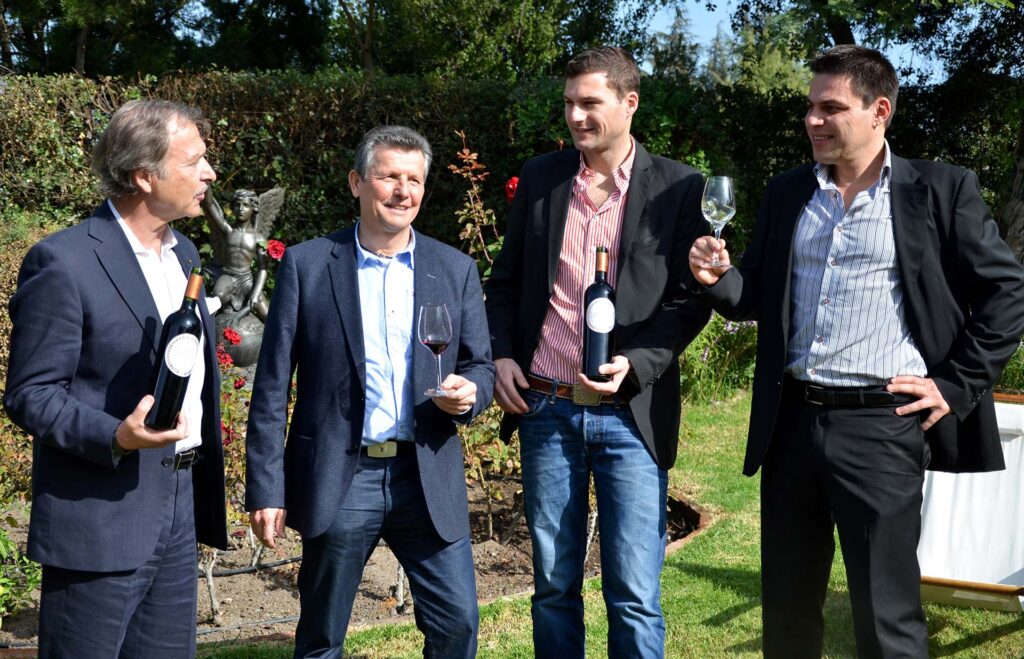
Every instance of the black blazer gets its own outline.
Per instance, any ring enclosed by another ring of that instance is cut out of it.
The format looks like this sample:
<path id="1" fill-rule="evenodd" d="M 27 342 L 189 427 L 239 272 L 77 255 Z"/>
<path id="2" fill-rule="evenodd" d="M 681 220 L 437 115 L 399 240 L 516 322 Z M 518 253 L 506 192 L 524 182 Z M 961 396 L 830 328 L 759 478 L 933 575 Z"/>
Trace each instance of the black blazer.
<path id="1" fill-rule="evenodd" d="M 651 155 L 637 142 L 621 234 L 617 267 L 616 322 L 614 333 L 616 353 L 627 356 L 640 391 L 629 404 L 645 443 L 662 469 L 672 468 L 676 458 L 680 412 L 678 354 L 699 333 L 709 318 L 710 310 L 687 290 L 689 247 L 707 229 L 699 210 L 704 178 L 695 170 L 675 161 Z M 558 266 L 573 182 L 580 163 L 580 151 L 569 148 L 529 160 L 523 167 L 502 248 L 484 290 L 494 358 L 512 358 L 527 373 L 539 341 Z M 508 438 L 518 423 L 518 416 L 505 414 L 502 425 L 502 438 Z"/>
<path id="2" fill-rule="evenodd" d="M 1018 345 L 1024 326 L 1024 271 L 999 236 L 997 226 L 982 199 L 976 174 L 966 169 L 932 161 L 909 161 L 892 155 L 891 197 L 895 245 L 909 329 L 933 378 L 952 411 L 925 433 L 932 455 L 929 470 L 957 472 L 993 471 L 1004 467 L 991 389 Z M 731 319 L 758 319 L 758 343 L 753 398 L 744 473 L 752 476 L 763 462 L 776 422 L 789 337 L 791 249 L 797 221 L 818 184 L 809 163 L 771 179 L 761 202 L 751 242 L 738 268 L 731 268 L 705 295 L 717 312 Z"/>
<path id="3" fill-rule="evenodd" d="M 257 369 L 247 429 L 246 509 L 286 508 L 286 523 L 307 538 L 318 536 L 330 527 L 351 483 L 359 455 L 365 406 L 365 355 L 360 305 L 354 226 L 289 248 L 278 271 Z M 470 534 L 462 445 L 457 434 L 456 421 L 467 422 L 491 403 L 494 376 L 477 267 L 472 258 L 417 232 L 414 254 L 414 309 L 426 302 L 446 302 L 452 321 L 452 344 L 442 355 L 442 372 L 459 374 L 477 384 L 476 402 L 470 411 L 457 419 L 439 409 L 423 392 L 436 384 L 436 368 L 433 355 L 415 340 L 415 319 L 412 327 L 414 418 L 417 463 L 424 496 L 432 523 L 440 536 L 449 542 Z M 296 378 L 294 411 L 289 422 L 287 411 L 294 373 Z"/>
<path id="4" fill-rule="evenodd" d="M 5 403 L 10 418 L 34 438 L 32 473 L 33 496 L 28 549 L 29 556 L 40 563 L 68 569 L 104 572 L 137 569 L 152 555 L 175 488 L 175 473 L 161 462 L 174 454 L 174 446 L 134 451 L 115 461 L 110 448 L 117 426 L 151 389 L 162 322 L 138 261 L 106 202 L 81 223 L 53 234 L 34 246 L 25 257 L 10 308 L 13 326 Z M 215 353 L 214 324 L 201 297 L 198 307 L 204 328 L 206 378 L 203 385 L 202 459 L 192 467 L 197 541 L 222 549 L 227 545 L 223 458 L 220 429 L 219 374 Z M 194 244 L 175 230 L 178 243 L 174 250 L 185 272 L 200 263 Z"/>

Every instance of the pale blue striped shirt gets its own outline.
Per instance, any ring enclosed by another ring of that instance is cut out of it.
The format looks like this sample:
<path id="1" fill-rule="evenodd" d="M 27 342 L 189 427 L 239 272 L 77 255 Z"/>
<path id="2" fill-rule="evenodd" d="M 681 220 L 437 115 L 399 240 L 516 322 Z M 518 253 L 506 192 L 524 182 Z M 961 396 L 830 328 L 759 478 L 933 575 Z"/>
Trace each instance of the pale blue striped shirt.
<path id="1" fill-rule="evenodd" d="M 391 258 L 382 258 L 364 249 L 359 242 L 357 225 L 356 240 L 357 272 L 365 358 L 366 388 L 362 444 L 366 446 L 392 439 L 413 440 L 413 404 L 412 373 L 414 325 L 414 259 L 415 237 L 413 233 L 407 246 Z"/>
<path id="2" fill-rule="evenodd" d="M 820 184 L 799 219 L 794 238 L 791 283 L 791 318 L 786 371 L 798 379 L 830 386 L 865 386 L 883 384 L 896 375 L 926 376 L 927 368 L 906 324 L 904 301 L 896 255 L 890 197 L 891 155 L 886 142 L 884 163 L 878 182 L 856 195 L 848 210 L 835 183 L 830 178 L 828 166 L 818 163 L 813 170 Z"/>

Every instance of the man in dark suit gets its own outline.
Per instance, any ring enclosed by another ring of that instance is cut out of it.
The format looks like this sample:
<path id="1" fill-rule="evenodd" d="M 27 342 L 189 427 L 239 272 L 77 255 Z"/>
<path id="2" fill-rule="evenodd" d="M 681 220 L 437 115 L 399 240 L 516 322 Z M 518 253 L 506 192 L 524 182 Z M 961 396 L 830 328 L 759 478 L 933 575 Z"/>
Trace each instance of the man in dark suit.
<path id="1" fill-rule="evenodd" d="M 418 133 L 402 126 L 384 126 L 369 131 L 359 146 L 348 183 L 361 208 L 357 226 L 288 249 L 280 267 L 258 364 L 247 433 L 247 504 L 255 533 L 271 548 L 287 523 L 303 536 L 303 560 L 299 577 L 301 615 L 297 630 L 295 656 L 341 657 L 352 606 L 365 562 L 382 537 L 402 565 L 410 581 L 417 625 L 425 636 L 425 657 L 474 657 L 478 622 L 463 456 L 455 424 L 468 422 L 492 400 L 493 372 L 476 262 L 458 251 L 412 230 L 411 225 L 420 208 L 431 157 L 430 144 Z M 425 390 L 437 387 L 438 375 L 431 351 L 416 344 L 417 315 L 426 303 L 445 304 L 451 319 L 451 340 L 441 356 L 444 396 L 429 398 Z M 289 391 L 297 369 L 295 405 L 285 443 Z"/>
<path id="2" fill-rule="evenodd" d="M 924 468 L 966 473 L 1004 468 L 991 390 L 1024 331 L 1024 276 L 981 198 L 977 177 L 968 170 L 932 161 L 907 161 L 891 153 L 884 136 L 895 109 L 898 83 L 893 67 L 879 52 L 855 46 L 837 46 L 814 60 L 805 124 L 816 162 L 781 174 L 768 183 L 749 247 L 738 268 L 713 268 L 707 265 L 716 250 L 729 262 L 724 242 L 701 237 L 691 249 L 691 268 L 715 309 L 729 318 L 757 318 L 759 330 L 753 401 L 744 473 L 752 475 L 762 467 L 762 599 L 766 657 L 819 657 L 822 647 L 822 607 L 834 551 L 833 528 L 838 527 L 853 608 L 859 656 L 925 657 L 928 651 L 927 628 L 920 600 L 917 556 Z"/>
<path id="3" fill-rule="evenodd" d="M 651 155 L 630 136 L 631 119 L 638 106 L 639 71 L 629 52 L 605 46 L 581 53 L 568 64 L 564 91 L 565 117 L 576 147 L 529 160 L 522 169 L 502 249 L 487 285 L 487 308 L 497 372 L 494 397 L 505 412 L 502 428 L 505 438 L 519 425 L 527 522 L 532 537 L 535 590 L 532 607 L 535 651 L 538 656 L 581 657 L 584 653 L 582 586 L 590 476 L 596 489 L 604 593 L 609 619 L 609 656 L 660 657 L 664 651 L 664 621 L 661 612 L 659 578 L 665 547 L 667 475 L 676 458 L 680 413 L 678 354 L 706 323 L 710 311 L 686 291 L 687 249 L 704 229 L 698 206 L 704 181 L 698 172 L 680 163 Z M 595 273 L 595 247 L 609 248 L 608 280 L 616 289 L 613 358 L 600 368 L 608 382 L 588 380 L 580 371 L 584 317 L 583 293 Z"/>
<path id="4" fill-rule="evenodd" d="M 174 219 L 200 215 L 200 202 L 215 174 L 204 156 L 207 123 L 197 109 L 165 101 L 132 101 L 119 108 L 95 147 L 92 164 L 109 199 L 80 224 L 53 234 L 34 246 L 25 257 L 10 309 L 13 326 L 5 403 L 10 418 L 34 437 L 29 556 L 43 565 L 40 610 L 39 650 L 42 657 L 182 657 L 195 655 L 196 541 L 226 549 L 226 527 L 217 363 L 212 321 L 202 298 L 197 308 L 204 329 L 176 429 L 153 431 L 143 423 L 150 408 L 163 320 L 181 305 L 189 270 L 199 265 L 198 251 L 189 240 L 169 226 Z"/>

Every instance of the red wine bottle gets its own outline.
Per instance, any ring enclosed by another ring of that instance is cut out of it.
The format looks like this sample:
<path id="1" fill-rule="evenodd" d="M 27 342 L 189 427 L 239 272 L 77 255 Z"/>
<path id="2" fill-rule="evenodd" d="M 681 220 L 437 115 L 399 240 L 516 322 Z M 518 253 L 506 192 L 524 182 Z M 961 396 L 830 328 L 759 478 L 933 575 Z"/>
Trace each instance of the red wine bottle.
<path id="1" fill-rule="evenodd" d="M 198 268 L 192 268 L 183 301 L 179 310 L 169 315 L 165 322 L 157 354 L 160 359 L 153 392 L 155 402 L 146 419 L 146 425 L 156 429 L 165 430 L 175 428 L 186 390 L 199 348 L 202 325 L 196 310 L 196 304 L 203 287 L 203 278 Z"/>
<path id="2" fill-rule="evenodd" d="M 584 297 L 583 373 L 591 380 L 603 382 L 608 381 L 610 377 L 600 373 L 598 369 L 602 365 L 610 362 L 612 349 L 612 332 L 615 322 L 615 291 L 606 280 L 608 265 L 608 252 L 606 247 L 598 246 L 596 250 L 596 262 L 594 282 L 586 289 Z"/>

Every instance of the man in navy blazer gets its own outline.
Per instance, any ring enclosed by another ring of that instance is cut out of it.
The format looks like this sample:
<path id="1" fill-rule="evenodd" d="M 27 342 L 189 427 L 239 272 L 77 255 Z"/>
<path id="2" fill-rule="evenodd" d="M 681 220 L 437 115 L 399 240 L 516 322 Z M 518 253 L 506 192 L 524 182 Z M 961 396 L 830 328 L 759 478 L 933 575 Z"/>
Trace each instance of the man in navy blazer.
<path id="1" fill-rule="evenodd" d="M 10 418 L 34 437 L 29 556 L 43 565 L 40 611 L 39 650 L 41 657 L 183 657 L 195 655 L 196 541 L 224 549 L 227 545 L 214 326 L 202 298 L 197 307 L 204 329 L 181 415 L 174 430 L 156 431 L 143 424 L 150 407 L 163 320 L 181 305 L 189 269 L 199 265 L 199 253 L 189 240 L 169 226 L 173 220 L 200 215 L 200 202 L 215 174 L 206 159 L 203 138 L 208 124 L 197 109 L 165 101 L 133 101 L 119 108 L 95 147 L 93 166 L 109 199 L 80 224 L 53 234 L 34 246 L 25 257 L 10 310 L 13 325 L 5 403 Z"/>
<path id="2" fill-rule="evenodd" d="M 891 152 L 884 135 L 895 110 L 898 82 L 893 66 L 878 51 L 842 44 L 814 59 L 805 125 L 816 162 L 783 173 L 769 181 L 747 251 L 736 268 L 712 268 L 708 262 L 717 250 L 728 264 L 724 241 L 701 237 L 691 249 L 691 269 L 713 307 L 728 318 L 758 320 L 758 349 L 744 474 L 761 473 L 762 607 L 765 657 L 819 657 L 823 646 L 823 606 L 838 532 L 849 585 L 858 657 L 927 657 L 928 632 L 920 598 L 920 572 L 916 554 L 921 524 L 922 485 L 925 468 L 956 472 L 993 471 L 1004 467 L 991 389 L 1024 332 L 1024 272 L 999 235 L 973 172 L 940 162 L 903 159 Z"/>
<path id="3" fill-rule="evenodd" d="M 279 268 L 256 374 L 247 433 L 247 505 L 255 533 L 271 548 L 286 524 L 303 535 L 303 559 L 299 577 L 301 616 L 297 627 L 295 657 L 341 657 L 349 618 L 365 562 L 382 537 L 409 576 L 417 626 L 424 633 L 426 657 L 475 657 L 478 621 L 463 456 L 455 423 L 466 423 L 487 406 L 492 397 L 493 373 L 482 294 L 475 262 L 460 252 L 414 231 L 411 225 L 418 212 L 431 159 L 430 145 L 419 133 L 401 126 L 381 126 L 368 132 L 358 148 L 348 183 L 361 208 L 357 226 L 289 248 Z M 426 303 L 444 303 L 451 318 L 451 341 L 441 357 L 444 397 L 428 397 L 425 392 L 439 385 L 433 353 L 416 341 L 417 314 Z M 289 426 L 287 411 L 293 373 L 296 377 L 295 404 Z"/>

